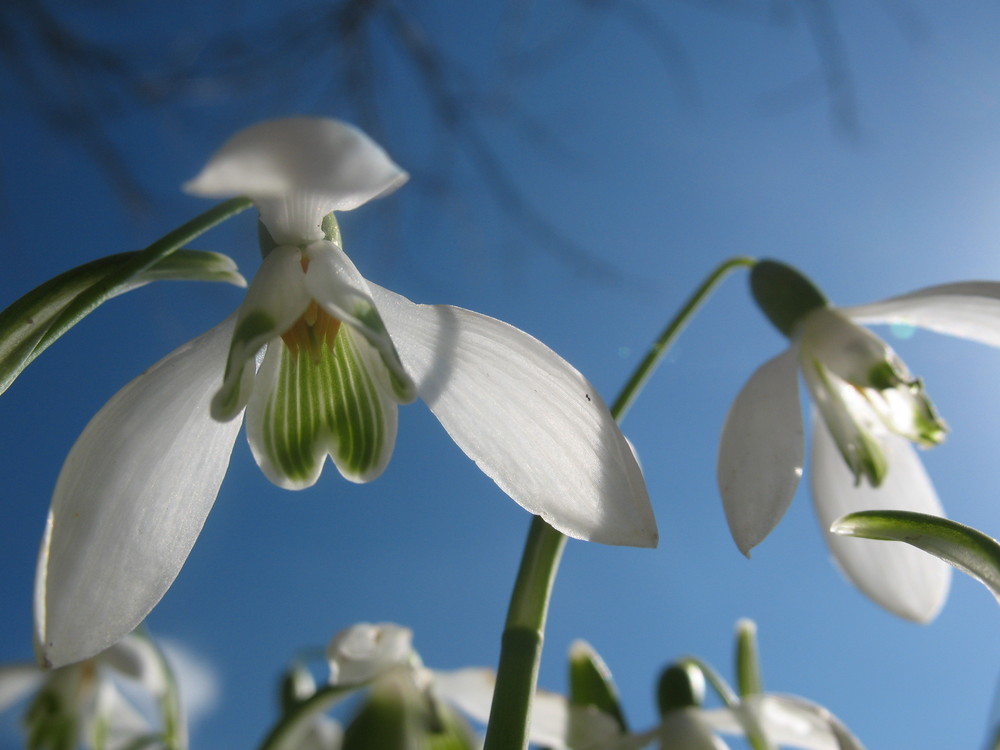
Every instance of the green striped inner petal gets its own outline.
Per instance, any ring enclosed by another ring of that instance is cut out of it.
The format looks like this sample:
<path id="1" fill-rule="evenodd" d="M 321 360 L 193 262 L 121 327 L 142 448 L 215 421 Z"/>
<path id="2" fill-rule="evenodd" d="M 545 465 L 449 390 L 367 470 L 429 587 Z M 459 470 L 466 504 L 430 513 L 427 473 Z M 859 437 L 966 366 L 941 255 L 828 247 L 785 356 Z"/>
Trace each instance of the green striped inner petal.
<path id="1" fill-rule="evenodd" d="M 269 478 L 281 486 L 299 488 L 312 485 L 320 474 L 325 457 L 329 454 L 343 476 L 351 481 L 366 482 L 378 476 L 387 464 L 394 446 L 397 418 L 397 406 L 381 359 L 368 343 L 349 326 L 343 324 L 331 344 L 325 338 L 312 347 L 300 347 L 293 351 L 281 341 L 268 348 L 279 351 L 272 387 L 265 390 L 258 405 L 256 388 L 248 413 L 248 434 L 258 462 Z"/>

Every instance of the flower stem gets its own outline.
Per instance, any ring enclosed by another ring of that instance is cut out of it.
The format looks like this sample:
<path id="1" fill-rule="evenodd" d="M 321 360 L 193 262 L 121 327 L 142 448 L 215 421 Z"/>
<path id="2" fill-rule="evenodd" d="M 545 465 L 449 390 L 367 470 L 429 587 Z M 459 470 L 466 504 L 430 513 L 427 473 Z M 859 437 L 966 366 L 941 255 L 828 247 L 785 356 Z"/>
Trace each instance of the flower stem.
<path id="1" fill-rule="evenodd" d="M 249 198 L 237 197 L 219 204 L 177 228 L 139 252 L 132 261 L 116 273 L 110 274 L 73 299 L 54 320 L 35 349 L 39 352 L 61 336 L 87 314 L 110 297 L 115 295 L 118 289 L 131 278 L 151 267 L 164 258 L 180 249 L 187 243 L 228 218 L 249 208 L 252 204 Z"/>
<path id="2" fill-rule="evenodd" d="M 528 745 L 528 723 L 538 674 L 549 600 L 566 538 L 536 515 L 532 520 L 510 602 L 502 640 L 491 713 L 497 719 L 489 721 L 483 750 L 524 750 Z M 694 313 L 729 272 L 740 267 L 750 267 L 756 262 L 753 258 L 737 256 L 724 261 L 700 285 L 663 330 L 622 390 L 609 410 L 619 424 L 657 365 Z"/>
<path id="3" fill-rule="evenodd" d="M 729 272 L 740 267 L 751 267 L 756 264 L 756 259 L 744 256 L 735 256 L 721 263 L 701 284 L 662 331 L 628 381 L 611 407 L 611 412 L 617 422 L 621 422 L 642 388 L 672 344 L 696 311 Z"/>

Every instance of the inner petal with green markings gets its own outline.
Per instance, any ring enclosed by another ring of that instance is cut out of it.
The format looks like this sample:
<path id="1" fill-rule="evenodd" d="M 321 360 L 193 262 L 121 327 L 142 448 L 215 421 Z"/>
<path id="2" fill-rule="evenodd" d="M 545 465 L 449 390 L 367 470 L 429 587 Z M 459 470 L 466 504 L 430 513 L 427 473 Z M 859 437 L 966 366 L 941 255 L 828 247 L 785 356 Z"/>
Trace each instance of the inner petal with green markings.
<path id="1" fill-rule="evenodd" d="M 367 283 L 335 242 L 319 241 L 302 248 L 281 245 L 268 252 L 237 316 L 222 385 L 211 404 L 213 417 L 223 422 L 236 417 L 245 405 L 248 438 L 257 461 L 270 480 L 289 489 L 309 487 L 318 479 L 328 454 L 345 478 L 358 482 L 371 481 L 383 471 L 393 451 L 397 421 L 396 405 L 414 400 L 416 391 L 400 360 L 373 301 Z M 262 348 L 265 353 L 258 371 L 256 365 Z"/>
<path id="2" fill-rule="evenodd" d="M 316 481 L 328 454 L 345 479 L 363 483 L 380 475 L 392 454 L 397 426 L 397 402 L 385 365 L 373 347 L 349 325 L 343 325 L 312 301 L 304 315 L 279 340 L 270 343 L 247 406 L 248 440 L 259 465 L 272 482 L 287 488 L 308 487 Z"/>

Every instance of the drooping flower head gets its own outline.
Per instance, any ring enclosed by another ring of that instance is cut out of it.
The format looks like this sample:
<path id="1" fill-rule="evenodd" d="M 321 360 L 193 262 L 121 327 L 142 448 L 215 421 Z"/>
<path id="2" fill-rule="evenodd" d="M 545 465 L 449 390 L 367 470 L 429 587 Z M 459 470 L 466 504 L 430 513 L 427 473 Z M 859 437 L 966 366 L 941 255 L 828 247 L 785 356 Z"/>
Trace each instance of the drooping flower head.
<path id="1" fill-rule="evenodd" d="M 221 485 L 245 409 L 249 446 L 266 476 L 282 487 L 300 489 L 316 483 L 328 455 L 344 477 L 362 483 L 381 474 L 393 452 L 398 404 L 423 399 L 460 448 L 517 503 L 569 536 L 611 544 L 655 546 L 658 534 L 641 472 L 628 444 L 594 387 L 573 367 L 533 337 L 498 320 L 456 307 L 420 305 L 367 281 L 343 251 L 334 211 L 352 209 L 401 185 L 407 175 L 366 135 L 343 122 L 321 118 L 293 118 L 254 125 L 229 140 L 185 189 L 205 196 L 249 195 L 261 211 L 263 261 L 235 315 L 162 360 L 123 388 L 90 422 L 68 456 L 55 489 L 36 577 L 36 638 L 42 660 L 57 666 L 101 652 L 138 624 L 173 582 L 200 532 Z"/>
<path id="2" fill-rule="evenodd" d="M 794 495 L 803 468 L 804 444 L 797 375 L 801 371 L 819 417 L 813 420 L 812 485 L 814 502 L 826 539 L 845 574 L 874 600 L 900 616 L 923 622 L 933 618 L 946 598 L 950 577 L 948 566 L 915 550 L 834 536 L 827 531 L 834 520 L 853 510 L 901 508 L 943 515 L 939 500 L 910 444 L 928 448 L 942 441 L 947 430 L 922 387 L 887 343 L 852 321 L 852 311 L 834 308 L 809 280 L 785 264 L 762 260 L 751 271 L 751 286 L 755 299 L 770 321 L 790 340 L 789 349 L 760 367 L 741 390 L 727 416 L 719 448 L 718 481 L 730 529 L 739 549 L 746 554 L 777 525 Z"/>
<path id="3" fill-rule="evenodd" d="M 889 468 L 883 443 L 886 434 L 896 434 L 923 448 L 931 447 L 943 441 L 947 429 L 924 392 L 922 382 L 911 375 L 903 362 L 885 342 L 833 307 L 810 281 L 790 267 L 770 260 L 755 265 L 751 273 L 751 289 L 758 304 L 774 325 L 797 346 L 799 365 L 811 396 L 856 482 L 867 481 L 872 488 L 881 485 Z"/>
<path id="4" fill-rule="evenodd" d="M 315 484 L 328 454 L 345 478 L 363 483 L 380 475 L 391 457 L 397 426 L 396 404 L 412 402 L 416 395 L 413 383 L 403 367 L 363 277 L 343 251 L 334 211 L 350 210 L 401 185 L 408 177 L 381 148 L 353 127 L 333 120 L 295 118 L 262 123 L 234 135 L 213 157 L 198 176 L 184 186 L 187 191 L 210 198 L 248 194 L 260 211 L 263 261 L 238 312 L 221 387 L 212 400 L 212 416 L 221 422 L 233 419 L 247 406 L 247 433 L 254 455 L 265 474 L 280 487 L 299 488 Z M 258 371 L 256 356 L 264 348 L 266 353 Z"/>
<path id="5" fill-rule="evenodd" d="M 0 711 L 6 710 L 25 698 L 29 698 L 22 723 L 26 733 L 26 746 L 43 750 L 71 750 L 82 747 L 92 750 L 113 750 L 159 744 L 165 731 L 171 732 L 171 742 L 186 742 L 184 723 L 176 724 L 177 716 L 159 726 L 150 712 L 153 707 L 162 704 L 168 691 L 175 689 L 163 656 L 148 638 L 131 634 L 98 656 L 45 673 L 34 665 L 0 665 Z"/>

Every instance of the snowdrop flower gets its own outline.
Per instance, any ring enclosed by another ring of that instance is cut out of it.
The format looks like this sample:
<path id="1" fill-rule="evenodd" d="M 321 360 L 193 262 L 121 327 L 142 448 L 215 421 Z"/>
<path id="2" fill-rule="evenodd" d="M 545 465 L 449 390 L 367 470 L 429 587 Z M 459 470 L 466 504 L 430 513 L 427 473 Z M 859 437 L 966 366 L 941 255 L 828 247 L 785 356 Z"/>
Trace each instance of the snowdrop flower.
<path id="1" fill-rule="evenodd" d="M 483 724 L 488 722 L 496 680 L 494 671 L 488 668 L 472 667 L 448 671 L 434 670 L 425 667 L 412 646 L 412 630 L 392 623 L 360 623 L 343 630 L 331 640 L 326 653 L 330 668 L 330 684 L 336 686 L 375 686 L 395 683 L 398 694 L 407 695 L 415 705 L 414 697 L 421 696 L 437 707 L 434 712 L 440 714 L 442 705 L 457 709 L 463 714 Z M 542 690 L 536 690 L 529 732 L 531 744 L 555 748 L 563 747 L 571 731 L 584 733 L 589 737 L 612 737 L 617 726 L 611 718 L 595 711 L 578 720 L 562 696 Z"/>
<path id="2" fill-rule="evenodd" d="M 774 746 L 810 750 L 863 750 L 862 746 L 835 716 L 820 706 L 796 697 L 767 694 L 749 696 L 732 708 L 705 709 L 701 707 L 704 696 L 704 679 L 699 669 L 676 665 L 666 669 L 661 684 L 661 714 L 659 724 L 639 733 L 624 730 L 618 720 L 594 707 L 572 705 L 564 696 L 537 689 L 534 699 L 529 733 L 531 744 L 558 750 L 636 750 L 655 745 L 661 750 L 730 750 L 719 733 L 746 737 L 746 726 L 752 726 Z M 458 672 L 459 678 L 438 678 L 438 689 L 472 718 L 485 723 L 489 717 L 494 677 L 491 670 L 466 669 Z M 664 705 L 664 682 L 671 682 L 671 703 Z"/>
<path id="3" fill-rule="evenodd" d="M 137 686 L 151 703 L 162 700 L 168 689 L 169 681 L 162 659 L 147 639 L 130 635 L 100 654 L 90 659 L 47 672 L 33 665 L 12 665 L 0 667 L 0 712 L 33 694 L 23 721 L 27 734 L 27 746 L 50 750 L 72 750 L 80 746 L 113 750 L 135 746 L 141 738 L 156 739 L 162 735 L 148 716 L 150 706 L 141 706 L 127 698 L 121 687 L 129 682 Z M 183 735 L 183 727 L 176 727 L 178 731 Z"/>
<path id="4" fill-rule="evenodd" d="M 593 386 L 566 362 L 530 335 L 497 320 L 455 307 L 420 305 L 366 281 L 342 249 L 333 211 L 350 210 L 399 186 L 408 176 L 366 135 L 339 120 L 295 118 L 261 123 L 228 140 L 186 189 L 202 196 L 249 195 L 261 212 L 263 262 L 235 316 L 175 351 L 125 387 L 92 419 L 71 451 L 57 482 L 41 551 L 36 586 L 36 639 L 45 662 L 59 666 L 100 652 L 135 627 L 163 595 L 180 570 L 219 491 L 245 408 L 249 444 L 264 474 L 281 487 L 303 488 L 316 482 L 328 454 L 344 478 L 361 483 L 379 476 L 392 455 L 399 404 L 421 397 L 463 451 L 515 501 L 569 536 L 613 544 L 654 546 L 658 535 L 644 482 L 632 452 Z"/>
<path id="5" fill-rule="evenodd" d="M 944 515 L 937 495 L 911 443 L 926 448 L 942 441 L 947 430 L 923 390 L 922 382 L 911 374 L 889 346 L 857 323 L 897 323 L 917 326 L 1000 346 L 1000 283 L 973 282 L 933 287 L 870 305 L 843 309 L 833 307 L 811 283 L 788 265 L 763 260 L 751 271 L 751 285 L 756 301 L 775 326 L 791 340 L 789 348 L 760 367 L 741 390 L 727 415 L 720 443 L 717 478 L 732 536 L 745 555 L 778 524 L 794 495 L 803 470 L 804 440 L 797 375 L 801 371 L 815 406 L 812 433 L 812 492 L 817 514 L 834 557 L 847 576 L 873 600 L 895 614 L 921 623 L 933 619 L 946 599 L 951 570 L 945 563 L 908 546 L 834 536 L 827 531 L 834 520 L 850 512 L 868 509 L 901 509 Z"/>

